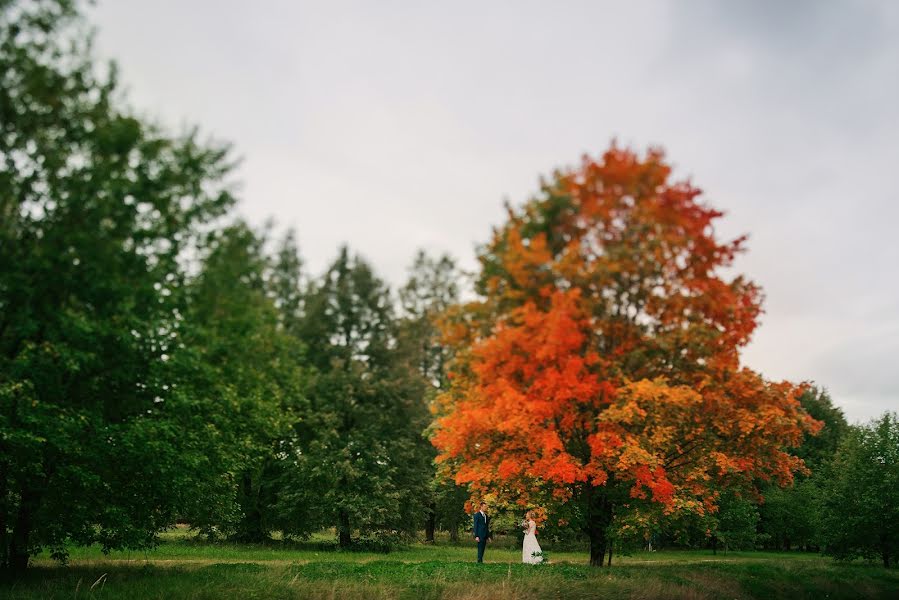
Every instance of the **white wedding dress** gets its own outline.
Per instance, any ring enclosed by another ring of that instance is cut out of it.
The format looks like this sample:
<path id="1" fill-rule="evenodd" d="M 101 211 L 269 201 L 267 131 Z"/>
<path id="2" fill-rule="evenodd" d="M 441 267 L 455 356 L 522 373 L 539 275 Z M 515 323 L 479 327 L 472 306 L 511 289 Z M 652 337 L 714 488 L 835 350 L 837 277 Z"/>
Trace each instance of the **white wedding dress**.
<path id="1" fill-rule="evenodd" d="M 538 564 L 543 562 L 543 558 L 540 554 L 542 551 L 535 535 L 536 525 L 535 521 L 528 521 L 528 529 L 524 537 L 522 553 L 522 562 L 528 564 Z M 533 555 L 538 552 L 537 556 Z"/>

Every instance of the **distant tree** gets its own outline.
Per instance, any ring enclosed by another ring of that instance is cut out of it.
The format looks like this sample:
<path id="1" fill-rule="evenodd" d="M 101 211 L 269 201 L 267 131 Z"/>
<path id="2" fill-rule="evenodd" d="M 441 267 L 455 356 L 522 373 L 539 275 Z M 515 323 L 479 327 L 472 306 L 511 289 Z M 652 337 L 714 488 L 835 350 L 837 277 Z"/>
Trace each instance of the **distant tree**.
<path id="1" fill-rule="evenodd" d="M 289 333 L 295 334 L 303 315 L 306 283 L 303 271 L 303 263 L 296 240 L 296 235 L 293 230 L 289 230 L 279 243 L 276 255 L 272 263 L 268 286 L 270 295 L 274 300 L 279 316 L 279 320 L 283 330 Z"/>
<path id="2" fill-rule="evenodd" d="M 310 391 L 311 410 L 308 417 L 294 426 L 298 441 L 284 485 L 284 498 L 299 498 L 314 495 L 318 523 L 336 526 L 341 547 L 352 546 L 354 532 L 388 541 L 394 536 L 416 531 L 423 509 L 429 473 L 428 458 L 423 454 L 421 436 L 428 419 L 423 398 L 426 389 L 413 355 L 398 345 L 397 323 L 389 290 L 362 258 L 352 257 L 344 246 L 324 277 L 315 282 L 307 298 L 304 316 L 297 331 L 309 348 L 309 361 L 318 371 Z"/>
<path id="3" fill-rule="evenodd" d="M 453 260 L 445 255 L 435 259 L 420 250 L 416 255 L 405 284 L 399 291 L 400 309 L 399 334 L 400 343 L 412 354 L 421 376 L 427 384 L 425 393 L 422 399 L 430 411 L 435 395 L 447 388 L 447 369 L 451 356 L 451 348 L 441 343 L 438 322 L 448 309 L 459 302 L 459 292 L 460 274 Z M 432 477 L 425 519 L 425 537 L 427 542 L 433 542 L 436 527 L 440 524 L 449 530 L 453 539 L 457 538 L 459 525 L 466 517 L 463 507 L 468 494 L 466 489 L 443 477 L 435 470 Z M 423 432 L 421 453 L 433 462 L 436 452 L 425 436 L 427 432 Z"/>
<path id="4" fill-rule="evenodd" d="M 158 531 L 171 523 L 182 508 L 221 491 L 222 482 L 205 472 L 209 439 L 186 404 L 192 400 L 171 386 L 185 272 L 183 261 L 202 233 L 234 204 L 227 179 L 231 166 L 226 147 L 199 142 L 195 133 L 176 138 L 118 106 L 116 68 L 102 69 L 91 57 L 90 40 L 73 2 L 63 0 L 13 1 L 0 1 L 0 566 L 17 571 L 26 568 L 30 556 L 44 548 L 64 560 L 67 544 L 101 544 L 104 550 L 150 547 Z"/>
<path id="5" fill-rule="evenodd" d="M 431 492 L 433 499 L 435 525 L 440 529 L 448 532 L 451 541 L 458 541 L 460 529 L 466 532 L 471 528 L 472 515 L 464 509 L 470 496 L 468 489 L 455 483 L 451 478 L 438 471 L 431 481 Z"/>
<path id="6" fill-rule="evenodd" d="M 774 485 L 764 486 L 762 492 L 763 500 L 759 506 L 760 520 L 759 524 L 760 538 L 765 544 L 781 549 L 788 550 L 795 545 L 804 548 L 817 548 L 821 533 L 820 506 L 822 495 L 822 485 L 825 481 L 827 466 L 833 460 L 840 442 L 848 430 L 849 426 L 841 409 L 835 405 L 826 390 L 814 387 L 805 391 L 799 398 L 801 404 L 812 417 L 823 423 L 823 427 L 817 435 L 806 434 L 801 444 L 789 451 L 794 455 L 802 458 L 808 469 L 808 473 L 799 473 L 792 486 L 784 488 Z"/>
<path id="7" fill-rule="evenodd" d="M 723 545 L 725 551 L 735 549 L 752 549 L 755 545 L 757 537 L 757 527 L 759 519 L 758 507 L 752 498 L 737 493 L 733 490 L 725 490 L 718 502 L 718 510 L 710 515 L 710 534 L 713 551 L 717 551 L 719 544 Z"/>
<path id="8" fill-rule="evenodd" d="M 896 414 L 888 412 L 865 426 L 852 427 L 840 444 L 835 458 L 829 467 L 823 489 L 823 535 L 825 542 L 825 552 L 839 559 L 850 559 L 856 557 L 879 558 L 885 567 L 895 564 L 899 551 L 899 421 Z"/>
<path id="9" fill-rule="evenodd" d="M 778 549 L 789 550 L 795 546 L 802 548 L 809 548 L 815 545 L 819 537 L 820 525 L 819 513 L 821 496 L 820 481 L 820 474 L 816 473 L 814 478 L 797 478 L 792 487 L 782 488 L 774 486 L 766 487 L 763 494 L 765 499 L 758 507 L 761 517 L 759 525 L 760 540 L 764 545 Z"/>
<path id="10" fill-rule="evenodd" d="M 849 425 L 841 408 L 835 405 L 829 394 L 825 389 L 818 387 L 811 387 L 800 396 L 799 400 L 804 409 L 815 419 L 823 423 L 821 430 L 814 434 L 806 433 L 801 444 L 789 451 L 802 459 L 812 474 L 824 465 L 832 460 L 843 437 L 849 430 Z"/>
<path id="11" fill-rule="evenodd" d="M 257 542 L 267 539 L 276 522 L 273 511 L 283 464 L 280 458 L 287 448 L 293 423 L 304 415 L 307 405 L 305 386 L 310 374 L 303 366 L 304 349 L 298 339 L 284 331 L 280 324 L 278 307 L 268 291 L 271 280 L 272 261 L 264 251 L 265 239 L 241 222 L 210 236 L 200 272 L 188 289 L 188 302 L 181 336 L 183 347 L 175 358 L 187 366 L 181 386 L 190 390 L 195 405 L 209 415 L 207 426 L 215 430 L 222 472 L 232 474 L 238 511 L 234 522 L 222 522 L 214 516 L 207 522 L 205 506 L 197 513 L 185 515 L 194 526 L 205 532 L 223 532 L 240 541 Z"/>
<path id="12" fill-rule="evenodd" d="M 451 307 L 459 302 L 460 294 L 459 286 L 461 275 L 454 262 L 449 256 L 443 255 L 436 259 L 419 249 L 410 268 L 407 281 L 399 291 L 400 317 L 403 321 L 403 335 L 407 338 L 414 340 L 418 347 L 416 356 L 420 370 L 433 389 L 441 389 L 447 385 L 446 368 L 451 356 L 451 349 L 441 343 L 437 321 Z"/>

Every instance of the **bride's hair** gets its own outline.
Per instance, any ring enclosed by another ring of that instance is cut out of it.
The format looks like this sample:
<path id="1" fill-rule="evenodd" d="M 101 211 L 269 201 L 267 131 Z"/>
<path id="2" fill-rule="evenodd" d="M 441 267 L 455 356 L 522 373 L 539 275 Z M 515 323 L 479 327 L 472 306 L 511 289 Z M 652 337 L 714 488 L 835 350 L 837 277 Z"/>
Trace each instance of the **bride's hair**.
<path id="1" fill-rule="evenodd" d="M 533 518 L 533 512 L 530 510 L 528 510 L 525 516 L 527 520 L 532 520 Z"/>

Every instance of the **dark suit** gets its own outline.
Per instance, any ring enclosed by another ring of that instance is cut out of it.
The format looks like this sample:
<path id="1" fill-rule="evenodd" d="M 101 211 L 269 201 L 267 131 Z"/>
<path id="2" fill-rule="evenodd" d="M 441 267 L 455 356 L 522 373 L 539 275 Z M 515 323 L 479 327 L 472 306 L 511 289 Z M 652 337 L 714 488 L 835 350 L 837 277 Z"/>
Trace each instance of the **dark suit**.
<path id="1" fill-rule="evenodd" d="M 482 563 L 487 540 L 491 536 L 489 528 L 489 523 L 490 517 L 482 515 L 483 514 L 479 511 L 475 513 L 474 517 L 473 536 L 478 539 L 477 546 L 478 550 L 477 555 L 477 562 Z"/>

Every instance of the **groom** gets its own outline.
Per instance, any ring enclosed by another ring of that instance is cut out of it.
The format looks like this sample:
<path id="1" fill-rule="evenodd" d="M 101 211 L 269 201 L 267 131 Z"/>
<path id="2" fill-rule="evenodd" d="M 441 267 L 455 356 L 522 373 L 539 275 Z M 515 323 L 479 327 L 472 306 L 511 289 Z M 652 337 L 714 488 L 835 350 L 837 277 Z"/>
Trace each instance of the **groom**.
<path id="1" fill-rule="evenodd" d="M 474 514 L 474 524 L 473 531 L 475 540 L 477 543 L 477 562 L 482 563 L 485 550 L 488 538 L 492 538 L 489 527 L 489 517 L 487 514 L 487 506 L 486 502 L 481 502 L 479 511 Z"/>

